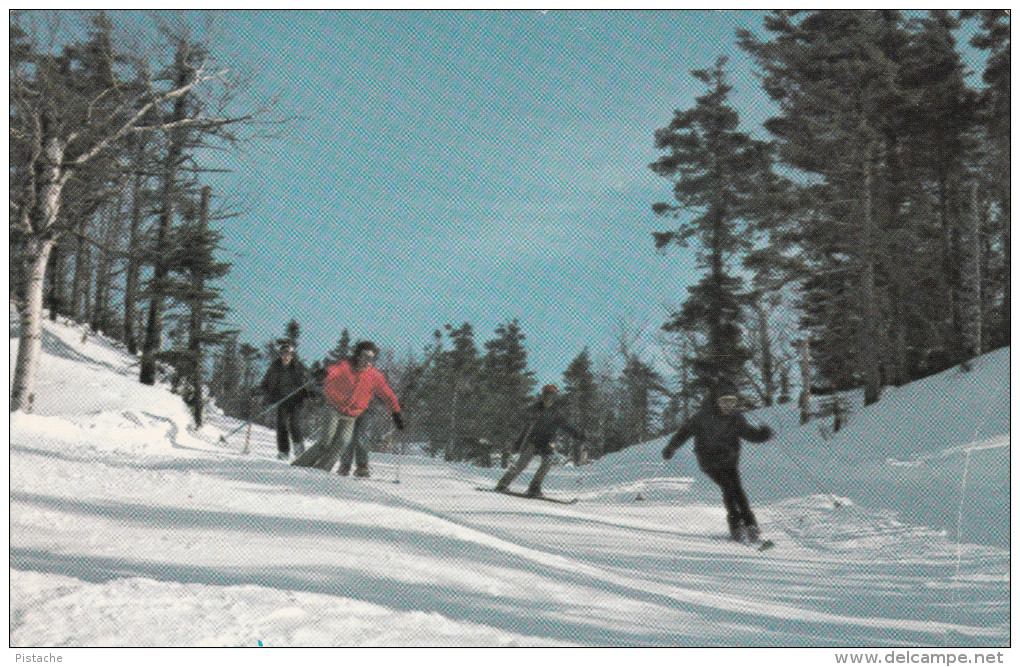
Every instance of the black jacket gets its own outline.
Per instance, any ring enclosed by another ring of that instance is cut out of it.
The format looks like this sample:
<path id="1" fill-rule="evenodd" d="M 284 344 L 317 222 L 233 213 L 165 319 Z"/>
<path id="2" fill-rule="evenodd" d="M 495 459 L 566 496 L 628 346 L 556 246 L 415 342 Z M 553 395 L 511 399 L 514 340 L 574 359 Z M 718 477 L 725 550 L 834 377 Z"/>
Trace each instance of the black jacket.
<path id="1" fill-rule="evenodd" d="M 302 387 L 308 380 L 307 370 L 300 360 L 295 357 L 285 368 L 280 358 L 275 359 L 270 365 L 258 388 L 269 403 L 276 403 Z M 306 390 L 298 392 L 293 398 L 286 400 L 285 407 L 296 407 L 305 399 L 310 392 Z"/>
<path id="2" fill-rule="evenodd" d="M 583 434 L 567 422 L 560 410 L 558 405 L 554 403 L 551 407 L 546 408 L 540 399 L 527 409 L 527 423 L 524 430 L 514 446 L 514 451 L 518 450 L 525 439 L 534 444 L 536 453 L 545 456 L 552 454 L 551 444 L 560 429 L 579 440 L 583 440 Z"/>
<path id="3" fill-rule="evenodd" d="M 663 452 L 664 458 L 669 458 L 690 437 L 694 437 L 694 449 L 699 465 L 703 471 L 718 470 L 737 466 L 739 462 L 741 439 L 751 442 L 763 442 L 771 438 L 772 432 L 768 426 L 754 427 L 749 424 L 741 413 L 734 411 L 728 416 L 710 407 L 706 407 L 685 422 L 672 437 Z"/>

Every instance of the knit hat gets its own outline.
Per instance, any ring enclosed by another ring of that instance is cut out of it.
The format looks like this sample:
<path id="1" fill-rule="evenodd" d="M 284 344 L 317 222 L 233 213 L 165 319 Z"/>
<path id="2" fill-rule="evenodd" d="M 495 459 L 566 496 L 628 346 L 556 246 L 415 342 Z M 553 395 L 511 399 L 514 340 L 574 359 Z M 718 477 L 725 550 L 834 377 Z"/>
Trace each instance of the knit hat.
<path id="1" fill-rule="evenodd" d="M 543 395 L 548 394 L 554 395 L 558 394 L 558 387 L 554 384 L 547 384 L 542 387 L 541 392 Z"/>
<path id="2" fill-rule="evenodd" d="M 379 352 L 379 348 L 371 341 L 366 340 L 358 342 L 354 347 L 350 358 L 356 360 L 366 351 L 371 351 L 377 356 Z"/>

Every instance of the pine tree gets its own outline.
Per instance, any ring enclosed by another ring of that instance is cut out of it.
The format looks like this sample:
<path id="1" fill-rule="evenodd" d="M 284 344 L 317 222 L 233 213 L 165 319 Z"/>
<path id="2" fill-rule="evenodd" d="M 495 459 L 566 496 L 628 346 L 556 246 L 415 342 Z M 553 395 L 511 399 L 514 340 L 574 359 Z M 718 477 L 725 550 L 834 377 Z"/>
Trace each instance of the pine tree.
<path id="1" fill-rule="evenodd" d="M 892 261 L 888 262 L 895 321 L 893 347 L 897 352 L 892 375 L 899 380 L 914 373 L 897 368 L 917 348 L 926 356 L 935 351 L 944 361 L 940 366 L 960 361 L 969 354 L 967 340 L 970 323 L 980 320 L 980 298 L 968 279 L 974 253 L 966 247 L 971 244 L 974 201 L 972 197 L 979 151 L 977 96 L 965 83 L 966 68 L 956 48 L 953 33 L 960 25 L 948 12 L 938 10 L 911 22 L 911 38 L 905 49 L 898 83 L 911 103 L 903 110 L 901 123 L 903 171 L 896 176 L 905 196 L 890 203 Z M 923 281 L 928 289 L 918 291 L 914 286 Z M 923 339 L 915 334 L 924 331 Z"/>
<path id="2" fill-rule="evenodd" d="M 195 111 L 189 92 L 174 97 L 170 103 L 171 107 L 167 115 L 166 146 L 162 167 L 159 176 L 159 212 L 154 243 L 154 266 L 147 290 L 150 296 L 140 369 L 139 380 L 142 384 L 153 385 L 156 378 L 156 359 L 162 345 L 164 308 L 168 290 L 168 280 L 170 269 L 166 254 L 157 251 L 167 247 L 173 233 L 175 207 L 181 195 L 179 176 L 191 138 L 192 130 L 182 123 Z M 165 76 L 171 79 L 175 88 L 185 89 L 192 83 L 199 70 L 199 64 L 207 57 L 207 52 L 198 45 L 183 39 L 176 39 L 174 63 Z"/>
<path id="3" fill-rule="evenodd" d="M 698 254 L 699 268 L 708 270 L 699 284 L 689 288 L 690 296 L 681 308 L 663 328 L 668 330 L 698 331 L 704 341 L 690 361 L 694 385 L 710 396 L 719 391 L 738 386 L 749 353 L 741 341 L 741 279 L 732 275 L 728 264 L 732 256 L 749 251 L 755 237 L 749 223 L 757 213 L 761 195 L 772 183 L 769 145 L 738 131 L 739 115 L 727 104 L 731 88 L 726 81 L 725 58 L 719 58 L 713 69 L 691 71 L 692 76 L 708 87 L 708 92 L 697 99 L 693 109 L 676 112 L 669 126 L 656 132 L 656 147 L 668 153 L 649 166 L 655 173 L 674 182 L 673 193 L 678 205 L 657 204 L 652 207 L 656 213 L 676 218 L 684 211 L 694 216 L 674 231 L 653 233 L 657 249 L 663 249 L 673 242 L 684 247 L 692 237 L 699 241 L 702 249 Z"/>
<path id="4" fill-rule="evenodd" d="M 289 341 L 296 347 L 299 341 L 301 329 L 299 324 L 295 319 L 291 319 L 286 326 L 284 338 Z"/>
<path id="5" fill-rule="evenodd" d="M 431 356 L 432 360 L 422 379 L 423 413 L 420 418 L 429 441 L 427 449 L 432 456 L 443 451 L 445 460 L 451 461 L 462 460 L 473 445 L 472 440 L 482 437 L 483 427 L 480 418 L 481 359 L 476 345 L 472 326 L 466 322 L 456 328 L 449 324 L 443 326 L 451 347 L 445 348 L 442 331 L 437 330 L 434 335 L 435 341 Z"/>
<path id="6" fill-rule="evenodd" d="M 506 461 L 510 445 L 519 432 L 528 401 L 536 383 L 533 372 L 527 370 L 527 354 L 523 344 L 525 337 L 517 318 L 506 323 L 498 325 L 495 330 L 496 337 L 484 343 L 485 353 L 481 361 L 481 378 L 480 415 L 483 437 L 489 446 L 484 456 L 488 459 L 488 451 L 495 449 L 501 453 L 501 461 Z"/>
<path id="7" fill-rule="evenodd" d="M 806 174 L 802 239 L 816 248 L 804 248 L 812 272 L 834 291 L 805 297 L 810 301 L 841 300 L 845 308 L 835 316 L 852 324 L 849 337 L 833 341 L 833 331 L 826 328 L 812 332 L 811 341 L 833 350 L 840 347 L 858 363 L 854 369 L 838 371 L 837 375 L 851 375 L 864 389 L 866 405 L 878 401 L 882 383 L 883 341 L 888 332 L 888 312 L 882 312 L 887 293 L 882 268 L 890 257 L 888 228 L 896 222 L 889 217 L 899 196 L 896 180 L 899 169 L 896 161 L 904 97 L 897 81 L 907 39 L 899 12 L 883 11 L 818 11 L 793 21 L 796 12 L 774 12 L 766 17 L 765 27 L 775 38 L 763 42 L 747 31 L 738 31 L 739 42 L 761 68 L 765 92 L 780 105 L 782 115 L 766 122 L 766 128 L 777 138 L 782 161 Z"/>
<path id="8" fill-rule="evenodd" d="M 226 338 L 214 363 L 209 384 L 211 393 L 220 409 L 230 416 L 237 416 L 237 393 L 241 380 L 241 363 L 238 352 L 237 332 L 231 332 Z"/>
<path id="9" fill-rule="evenodd" d="M 622 381 L 625 399 L 619 418 L 619 426 L 626 447 L 647 441 L 656 432 L 654 421 L 657 416 L 656 405 L 656 398 L 667 394 L 662 379 L 649 364 L 641 361 L 636 354 L 630 354 L 627 359 L 622 372 Z"/>
<path id="10" fill-rule="evenodd" d="M 566 405 L 566 415 L 569 421 L 581 430 L 586 435 L 586 445 L 590 453 L 595 433 L 595 410 L 597 399 L 597 385 L 588 348 L 586 346 L 568 365 L 562 376 L 564 388 L 564 401 Z M 583 453 L 580 447 L 575 447 L 573 453 L 575 466 L 583 463 Z"/>
<path id="11" fill-rule="evenodd" d="M 1011 71 L 1010 16 L 1001 10 L 963 11 L 964 18 L 979 18 L 981 28 L 971 41 L 972 45 L 989 53 L 982 79 L 986 86 L 979 98 L 979 120 L 983 127 L 986 143 L 986 155 L 981 171 L 990 206 L 987 255 L 991 257 L 993 248 L 996 261 L 987 271 L 990 311 L 995 318 L 988 330 L 988 348 L 993 349 L 1010 343 L 1010 296 L 1011 280 L 1010 267 L 1011 229 Z"/>
<path id="12" fill-rule="evenodd" d="M 167 260 L 168 265 L 167 294 L 171 300 L 185 307 L 187 338 L 186 347 L 160 353 L 156 359 L 169 361 L 187 381 L 190 390 L 185 395 L 185 401 L 192 410 L 196 426 L 201 427 L 203 416 L 203 397 L 205 348 L 211 345 L 221 345 L 235 332 L 218 330 L 229 309 L 222 303 L 221 290 L 214 282 L 226 276 L 231 268 L 229 263 L 218 261 L 215 256 L 222 234 L 208 226 L 211 188 L 207 186 L 202 189 L 198 210 L 185 210 L 185 224 L 174 231 L 173 249 Z"/>
<path id="13" fill-rule="evenodd" d="M 444 326 L 452 347 L 441 361 L 448 384 L 449 399 L 447 412 L 449 427 L 445 452 L 446 460 L 454 461 L 463 460 L 466 446 L 479 436 L 481 432 L 478 407 L 481 396 L 479 392 L 481 360 L 474 339 L 473 327 L 466 322 L 459 327 L 455 328 L 448 324 Z"/>
<path id="14" fill-rule="evenodd" d="M 351 337 L 347 328 L 344 328 L 336 346 L 328 353 L 324 363 L 326 365 L 336 364 L 343 360 L 347 359 L 350 353 L 350 347 Z"/>
<path id="15" fill-rule="evenodd" d="M 243 419 L 247 420 L 251 419 L 254 413 L 254 403 L 252 392 L 258 380 L 258 375 L 256 365 L 257 361 L 263 357 L 260 351 L 254 346 L 249 343 L 243 343 L 238 350 L 241 358 L 241 384 L 239 389 L 240 399 L 238 408 Z"/>

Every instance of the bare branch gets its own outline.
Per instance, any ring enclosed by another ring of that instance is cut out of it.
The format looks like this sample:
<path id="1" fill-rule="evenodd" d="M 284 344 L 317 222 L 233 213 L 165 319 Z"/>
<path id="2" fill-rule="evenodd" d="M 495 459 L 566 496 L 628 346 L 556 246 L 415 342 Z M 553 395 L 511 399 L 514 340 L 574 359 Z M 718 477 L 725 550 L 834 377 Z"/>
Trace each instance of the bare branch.
<path id="1" fill-rule="evenodd" d="M 249 114 L 233 118 L 210 118 L 202 116 L 184 119 L 174 122 L 162 124 L 143 126 L 136 126 L 127 130 L 134 132 L 142 132 L 156 130 L 168 130 L 182 127 L 199 126 L 209 128 L 216 128 L 250 120 L 254 117 L 254 114 Z"/>
<path id="2" fill-rule="evenodd" d="M 108 146 L 126 135 L 145 114 L 153 107 L 185 94 L 201 83 L 211 80 L 217 75 L 196 76 L 189 84 L 167 92 L 146 103 L 116 131 L 99 142 L 89 151 L 80 156 L 71 163 L 75 166 L 83 164 L 94 157 Z M 67 171 L 62 178 L 66 181 L 71 172 Z"/>

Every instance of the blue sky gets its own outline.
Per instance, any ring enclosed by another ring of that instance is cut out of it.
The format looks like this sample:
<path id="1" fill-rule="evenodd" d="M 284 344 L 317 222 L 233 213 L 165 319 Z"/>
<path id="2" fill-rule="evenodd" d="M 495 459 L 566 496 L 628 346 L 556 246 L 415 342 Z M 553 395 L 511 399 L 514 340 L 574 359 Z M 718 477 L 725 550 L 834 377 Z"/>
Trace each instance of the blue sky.
<path id="1" fill-rule="evenodd" d="M 746 59 L 733 44 L 737 26 L 760 31 L 760 12 L 536 12 L 288 12 L 236 11 L 217 16 L 226 55 L 257 69 L 260 87 L 280 95 L 283 111 L 303 116 L 300 132 L 243 156 L 223 183 L 249 206 L 243 217 L 222 224 L 233 270 L 225 283 L 231 323 L 242 330 L 242 339 L 257 343 L 279 336 L 292 317 L 302 325 L 301 355 L 315 360 L 335 345 L 343 328 L 397 351 L 420 350 L 444 324 L 472 323 L 480 348 L 502 321 L 520 319 L 531 366 L 540 381 L 558 381 L 565 366 L 587 345 L 596 359 L 612 357 L 618 321 L 645 325 L 652 334 L 666 318 L 663 303 L 679 303 L 697 278 L 692 255 L 676 250 L 664 257 L 654 251 L 650 232 L 670 227 L 651 213 L 651 203 L 669 199 L 670 185 L 646 168 L 657 157 L 652 134 L 703 92 L 688 70 L 710 66 L 720 54 L 729 55 L 734 98 L 749 130 L 769 114 Z"/>

